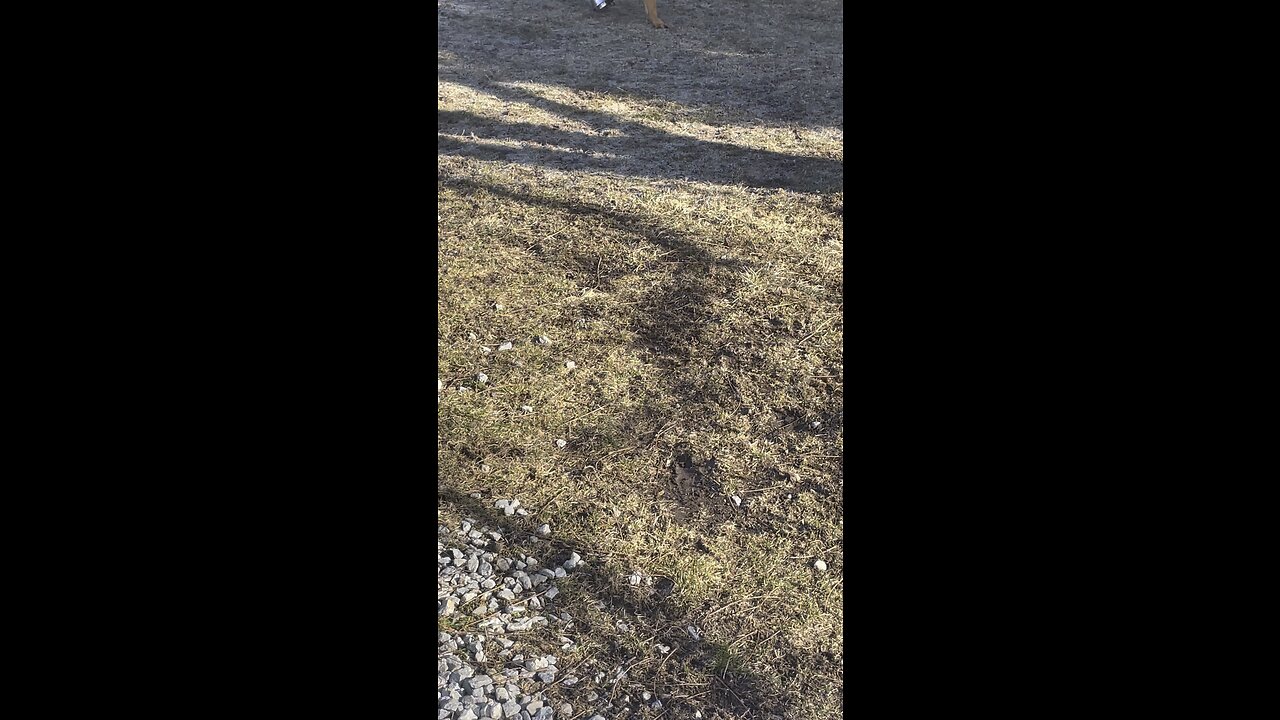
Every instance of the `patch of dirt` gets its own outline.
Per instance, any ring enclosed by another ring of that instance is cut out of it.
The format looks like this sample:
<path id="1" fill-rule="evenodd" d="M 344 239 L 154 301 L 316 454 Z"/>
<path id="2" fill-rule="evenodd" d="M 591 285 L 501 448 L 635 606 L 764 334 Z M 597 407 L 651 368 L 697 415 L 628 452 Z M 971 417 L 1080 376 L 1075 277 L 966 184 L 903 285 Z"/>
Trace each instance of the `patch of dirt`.
<path id="1" fill-rule="evenodd" d="M 732 516 L 727 497 L 714 477 L 717 471 L 717 464 L 715 458 L 707 458 L 700 462 L 695 458 L 693 449 L 687 445 L 681 445 L 676 447 L 670 459 L 670 467 L 663 494 L 676 502 L 674 517 L 678 522 L 700 526 L 712 531 Z"/>

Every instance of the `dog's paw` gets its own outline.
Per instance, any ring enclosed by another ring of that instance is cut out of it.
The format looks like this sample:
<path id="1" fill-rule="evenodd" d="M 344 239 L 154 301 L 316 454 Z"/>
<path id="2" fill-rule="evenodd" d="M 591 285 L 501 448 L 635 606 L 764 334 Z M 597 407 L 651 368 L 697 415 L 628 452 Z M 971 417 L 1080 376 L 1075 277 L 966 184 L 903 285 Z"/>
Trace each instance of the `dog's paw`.
<path id="1" fill-rule="evenodd" d="M 650 20 L 653 27 L 657 29 L 670 29 L 670 26 L 660 19 Z"/>

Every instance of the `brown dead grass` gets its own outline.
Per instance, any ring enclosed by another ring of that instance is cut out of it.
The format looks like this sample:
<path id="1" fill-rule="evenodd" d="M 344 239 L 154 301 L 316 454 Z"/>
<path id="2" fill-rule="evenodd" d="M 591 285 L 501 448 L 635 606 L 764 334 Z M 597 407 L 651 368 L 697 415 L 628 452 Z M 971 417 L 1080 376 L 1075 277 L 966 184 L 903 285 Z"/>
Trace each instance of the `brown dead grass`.
<path id="1" fill-rule="evenodd" d="M 440 404 L 438 450 L 442 524 L 468 517 L 508 531 L 510 544 L 547 562 L 577 550 L 589 565 L 564 582 L 551 610 L 572 613 L 579 649 L 560 666 L 583 663 L 579 676 L 630 666 L 629 681 L 602 688 L 588 682 L 551 691 L 584 710 L 587 691 L 618 699 L 646 688 L 664 701 L 665 711 L 637 710 L 633 717 L 832 717 L 843 707 L 843 364 L 841 22 L 839 3 L 693 3 L 660 3 L 672 33 L 649 29 L 639 0 L 600 14 L 567 0 L 507 4 L 442 0 L 439 59 L 439 362 L 446 391 Z M 494 499 L 518 497 L 534 514 L 509 519 L 493 511 Z M 553 527 L 552 541 L 531 541 L 527 533 L 543 521 Z M 626 584 L 631 571 L 660 579 L 655 586 Z M 811 567 L 819 557 L 831 567 L 823 574 Z M 547 348 L 531 342 L 539 334 L 554 340 Z"/>

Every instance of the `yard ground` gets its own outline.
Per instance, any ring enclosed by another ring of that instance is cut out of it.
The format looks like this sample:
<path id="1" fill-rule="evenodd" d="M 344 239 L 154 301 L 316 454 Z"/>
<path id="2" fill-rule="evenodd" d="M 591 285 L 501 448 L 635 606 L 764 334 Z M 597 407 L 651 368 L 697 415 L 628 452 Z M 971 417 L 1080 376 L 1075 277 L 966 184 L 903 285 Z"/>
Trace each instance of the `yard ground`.
<path id="1" fill-rule="evenodd" d="M 650 28 L 640 0 L 624 0 L 603 13 L 591 12 L 589 0 L 438 1 L 438 354 L 444 391 L 438 408 L 440 524 L 471 518 L 517 538 L 548 522 L 553 536 L 521 551 L 583 555 L 588 566 L 564 582 L 551 610 L 573 613 L 578 648 L 561 667 L 631 668 L 623 685 L 556 687 L 554 693 L 586 711 L 585 693 L 622 696 L 642 687 L 666 701 L 662 712 L 638 707 L 630 717 L 801 718 L 840 716 L 843 708 L 843 3 L 761 0 L 659 1 L 659 14 L 673 29 Z M 493 501 L 518 497 L 531 515 L 505 517 Z M 451 615 L 440 626 L 463 631 L 470 621 Z M 628 584 L 633 572 L 653 583 Z"/>

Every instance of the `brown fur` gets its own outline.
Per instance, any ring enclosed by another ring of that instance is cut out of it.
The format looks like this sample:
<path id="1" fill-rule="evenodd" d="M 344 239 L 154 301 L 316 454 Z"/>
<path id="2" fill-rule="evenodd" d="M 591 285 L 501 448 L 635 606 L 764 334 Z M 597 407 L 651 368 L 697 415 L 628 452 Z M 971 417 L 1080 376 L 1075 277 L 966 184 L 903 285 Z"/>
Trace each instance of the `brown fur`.
<path id="1" fill-rule="evenodd" d="M 656 28 L 671 28 L 667 24 L 658 17 L 656 6 L 656 0 L 644 0 L 646 14 L 650 23 Z"/>

